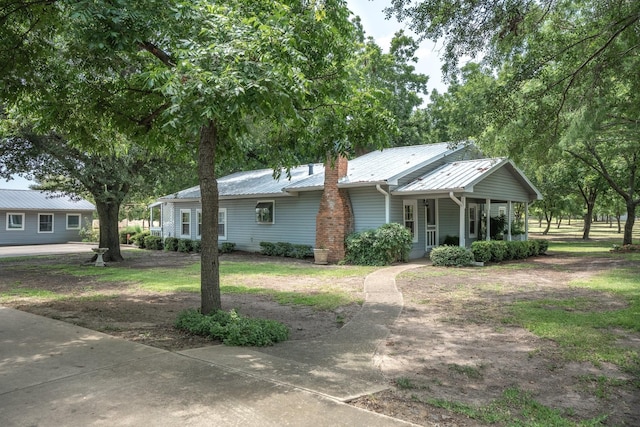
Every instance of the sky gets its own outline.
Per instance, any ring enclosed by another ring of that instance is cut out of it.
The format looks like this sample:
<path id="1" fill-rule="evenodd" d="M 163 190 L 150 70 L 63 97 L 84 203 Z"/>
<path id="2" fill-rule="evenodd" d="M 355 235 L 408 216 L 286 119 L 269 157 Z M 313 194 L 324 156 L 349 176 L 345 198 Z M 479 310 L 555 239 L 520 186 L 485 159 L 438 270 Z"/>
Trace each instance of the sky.
<path id="1" fill-rule="evenodd" d="M 348 7 L 354 14 L 360 16 L 366 35 L 374 38 L 376 42 L 384 51 L 388 51 L 393 36 L 399 29 L 405 29 L 406 33 L 415 37 L 406 24 L 399 23 L 393 18 L 387 20 L 382 10 L 390 4 L 390 0 L 347 0 Z M 446 92 L 446 85 L 442 82 L 441 63 L 438 57 L 437 47 L 431 41 L 423 41 L 416 55 L 419 60 L 416 65 L 416 72 L 429 75 L 428 86 L 428 93 L 435 89 L 442 93 Z M 15 175 L 13 180 L 7 181 L 0 179 L 0 188 L 11 189 L 27 189 L 32 182 Z"/>

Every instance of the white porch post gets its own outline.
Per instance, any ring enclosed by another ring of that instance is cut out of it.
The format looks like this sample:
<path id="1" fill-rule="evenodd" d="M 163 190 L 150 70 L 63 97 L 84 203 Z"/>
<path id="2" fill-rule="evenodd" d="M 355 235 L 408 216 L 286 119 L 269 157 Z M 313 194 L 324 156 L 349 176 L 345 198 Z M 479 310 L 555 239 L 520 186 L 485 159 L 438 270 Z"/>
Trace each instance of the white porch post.
<path id="1" fill-rule="evenodd" d="M 460 209 L 459 210 L 459 218 L 460 222 L 459 231 L 459 247 L 466 247 L 465 236 L 465 216 L 466 198 L 465 196 L 461 196 L 460 200 L 456 198 L 453 192 L 449 192 L 449 196 L 455 203 L 459 205 Z"/>
<path id="2" fill-rule="evenodd" d="M 490 241 L 491 230 L 490 227 L 490 222 L 491 216 L 490 218 L 491 208 L 491 199 L 487 197 L 486 202 L 486 234 L 485 239 L 486 241 Z"/>
<path id="3" fill-rule="evenodd" d="M 525 240 L 528 240 L 528 234 L 529 212 L 529 202 L 525 202 Z"/>
<path id="4" fill-rule="evenodd" d="M 512 240 L 511 228 L 512 224 L 512 202 L 510 199 L 508 202 L 508 211 L 507 215 L 508 219 L 508 232 L 507 236 L 508 236 L 507 240 L 510 241 Z"/>

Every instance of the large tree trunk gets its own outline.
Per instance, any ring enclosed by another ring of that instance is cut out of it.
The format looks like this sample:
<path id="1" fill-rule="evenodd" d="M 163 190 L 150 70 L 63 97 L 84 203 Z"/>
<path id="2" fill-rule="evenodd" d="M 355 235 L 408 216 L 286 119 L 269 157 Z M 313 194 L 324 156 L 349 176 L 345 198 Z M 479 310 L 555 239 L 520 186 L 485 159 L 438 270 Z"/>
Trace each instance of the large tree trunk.
<path id="1" fill-rule="evenodd" d="M 96 207 L 98 214 L 100 223 L 99 236 L 99 247 L 110 249 L 103 256 L 104 261 L 118 262 L 123 260 L 120 249 L 118 222 L 120 204 L 114 201 L 104 202 L 96 200 Z"/>
<path id="2" fill-rule="evenodd" d="M 582 239 L 584 240 L 588 240 L 592 223 L 594 204 L 595 204 L 595 200 L 594 199 L 593 203 L 587 203 L 587 211 L 585 215 L 584 216 L 584 222 L 583 235 Z"/>
<path id="3" fill-rule="evenodd" d="M 627 214 L 627 218 L 624 229 L 623 241 L 623 245 L 632 245 L 632 234 L 635 221 L 636 207 L 637 209 L 638 204 L 633 202 L 634 201 L 630 199 L 626 200 Z"/>
<path id="4" fill-rule="evenodd" d="M 542 234 L 546 236 L 549 232 L 551 225 L 553 217 L 553 214 L 551 213 L 545 213 L 546 221 L 546 228 L 543 232 Z"/>
<path id="5" fill-rule="evenodd" d="M 208 314 L 221 308 L 218 250 L 218 188 L 215 174 L 217 137 L 216 130 L 216 124 L 210 120 L 206 125 L 201 128 L 198 161 L 198 169 L 202 206 L 201 266 L 201 314 Z"/>

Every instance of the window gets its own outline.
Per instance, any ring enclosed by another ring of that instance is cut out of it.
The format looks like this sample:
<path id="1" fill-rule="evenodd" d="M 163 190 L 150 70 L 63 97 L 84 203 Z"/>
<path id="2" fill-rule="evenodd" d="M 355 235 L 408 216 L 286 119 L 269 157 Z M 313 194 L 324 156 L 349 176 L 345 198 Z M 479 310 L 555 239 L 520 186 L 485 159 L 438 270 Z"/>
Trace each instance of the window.
<path id="1" fill-rule="evenodd" d="M 473 203 L 469 203 L 469 209 L 468 211 L 469 215 L 468 222 L 469 220 L 469 237 L 477 237 L 477 204 Z"/>
<path id="2" fill-rule="evenodd" d="M 500 206 L 498 209 L 498 215 L 501 216 L 506 216 L 506 206 Z"/>
<path id="3" fill-rule="evenodd" d="M 256 206 L 255 210 L 256 214 L 256 222 L 262 224 L 273 224 L 275 219 L 275 205 L 274 201 L 259 201 Z"/>
<path id="4" fill-rule="evenodd" d="M 185 237 L 189 238 L 191 235 L 191 229 L 190 231 L 191 223 L 191 210 L 180 209 L 181 226 L 180 233 L 181 233 L 181 237 Z"/>
<path id="5" fill-rule="evenodd" d="M 38 214 L 38 233 L 54 233 L 54 224 L 53 222 L 54 218 L 54 214 Z"/>
<path id="6" fill-rule="evenodd" d="M 6 220 L 6 229 L 9 231 L 20 231 L 25 229 L 24 220 L 24 213 L 7 213 Z"/>
<path id="7" fill-rule="evenodd" d="M 406 228 L 410 231 L 414 242 L 418 242 L 418 232 L 417 209 L 417 200 L 403 200 L 403 214 L 404 224 Z"/>
<path id="8" fill-rule="evenodd" d="M 226 208 L 221 208 L 223 209 L 219 209 L 218 216 L 218 236 L 219 240 L 227 240 L 227 221 Z"/>
<path id="9" fill-rule="evenodd" d="M 66 229 L 69 230 L 78 230 L 82 227 L 81 226 L 80 214 L 67 214 L 66 217 Z"/>
<path id="10" fill-rule="evenodd" d="M 196 233 L 196 237 L 199 238 L 200 238 L 202 234 L 201 229 L 202 231 L 202 213 L 201 209 L 197 209 L 196 212 L 196 223 L 197 221 L 196 228 L 197 226 Z"/>

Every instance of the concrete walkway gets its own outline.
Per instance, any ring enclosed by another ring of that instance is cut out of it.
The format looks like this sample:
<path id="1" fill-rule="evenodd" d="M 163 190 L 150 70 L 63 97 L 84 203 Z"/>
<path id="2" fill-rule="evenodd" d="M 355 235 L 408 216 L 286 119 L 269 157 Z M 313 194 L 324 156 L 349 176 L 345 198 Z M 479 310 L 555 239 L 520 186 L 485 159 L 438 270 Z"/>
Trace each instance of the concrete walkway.
<path id="1" fill-rule="evenodd" d="M 282 343 L 269 348 L 251 349 L 219 345 L 176 352 L 170 352 L 130 342 L 62 322 L 6 308 L 0 307 L 0 426 L 167 425 L 218 426 L 398 426 L 411 424 L 355 408 L 344 403 L 354 397 L 383 390 L 389 386 L 372 362 L 378 344 L 388 335 L 388 328 L 402 311 L 402 297 L 395 285 L 395 275 L 421 264 L 404 264 L 379 270 L 367 276 L 364 283 L 366 298 L 361 311 L 341 329 L 330 335 L 310 341 Z"/>

